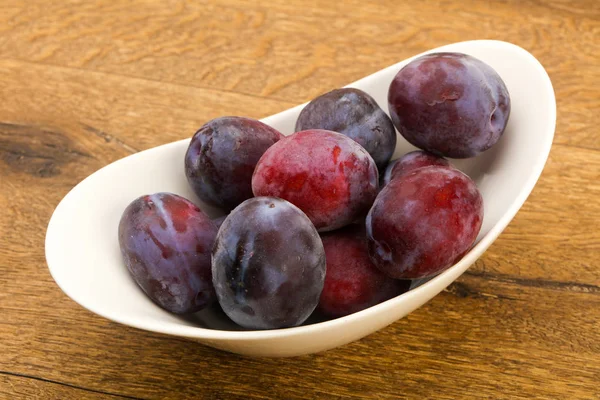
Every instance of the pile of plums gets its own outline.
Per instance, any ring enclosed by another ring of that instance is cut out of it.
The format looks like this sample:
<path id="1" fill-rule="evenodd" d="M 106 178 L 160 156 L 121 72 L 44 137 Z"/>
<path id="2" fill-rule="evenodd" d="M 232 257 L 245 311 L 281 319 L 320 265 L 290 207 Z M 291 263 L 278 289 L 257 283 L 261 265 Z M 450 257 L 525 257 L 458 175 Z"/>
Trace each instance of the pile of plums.
<path id="1" fill-rule="evenodd" d="M 216 301 L 234 322 L 248 329 L 268 329 L 292 327 L 303 323 L 315 310 L 333 319 L 366 309 L 407 291 L 412 280 L 434 276 L 454 264 L 471 248 L 483 223 L 483 200 L 474 182 L 445 159 L 474 157 L 497 143 L 505 128 L 510 114 L 510 100 L 505 84 L 490 66 L 468 55 L 456 53 L 434 53 L 414 59 L 397 73 L 390 85 L 388 95 L 389 117 L 368 93 L 352 88 L 337 89 L 313 99 L 301 112 L 296 123 L 296 132 L 287 136 L 256 120 L 240 117 L 221 117 L 208 122 L 193 135 L 184 159 L 186 178 L 199 200 L 227 211 L 226 217 L 212 220 L 191 201 L 169 192 L 140 196 L 125 209 L 119 225 L 119 242 L 124 261 L 133 278 L 150 299 L 169 312 L 183 314 L 196 312 Z M 396 129 L 408 142 L 420 149 L 389 162 L 396 148 Z"/>

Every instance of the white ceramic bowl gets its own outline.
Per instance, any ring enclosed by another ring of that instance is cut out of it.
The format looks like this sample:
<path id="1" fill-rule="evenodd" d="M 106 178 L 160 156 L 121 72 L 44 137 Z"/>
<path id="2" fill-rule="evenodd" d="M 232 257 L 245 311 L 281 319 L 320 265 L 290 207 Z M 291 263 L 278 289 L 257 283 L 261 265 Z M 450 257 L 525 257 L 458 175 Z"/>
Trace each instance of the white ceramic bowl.
<path id="1" fill-rule="evenodd" d="M 502 138 L 492 149 L 473 159 L 455 161 L 456 165 L 475 180 L 484 198 L 485 216 L 477 243 L 460 262 L 436 277 L 400 296 L 358 313 L 337 319 L 293 328 L 265 331 L 242 331 L 217 310 L 205 310 L 189 318 L 182 318 L 164 311 L 148 299 L 130 277 L 121 258 L 117 238 L 117 228 L 122 211 L 135 197 L 153 192 L 168 191 L 182 195 L 195 201 L 206 210 L 190 190 L 184 176 L 183 159 L 190 139 L 178 141 L 135 154 L 108 165 L 85 179 L 67 194 L 57 207 L 48 226 L 46 241 L 46 258 L 52 276 L 63 291 L 76 302 L 91 311 L 111 320 L 137 328 L 196 340 L 209 346 L 247 355 L 260 356 L 291 356 L 323 351 L 357 340 L 388 325 L 418 308 L 448 286 L 481 256 L 513 218 L 528 196 L 542 171 L 550 150 L 555 129 L 556 111 L 555 98 L 550 79 L 542 66 L 530 53 L 515 45 L 498 41 L 468 41 L 449 45 L 431 50 L 461 52 L 477 57 L 492 66 L 504 80 L 511 94 L 512 110 L 508 125 Z M 387 111 L 387 91 L 392 78 L 408 59 L 349 85 L 366 91 Z M 291 134 L 302 105 L 262 120 L 285 134 Z M 399 137 L 395 158 L 414 148 Z"/>

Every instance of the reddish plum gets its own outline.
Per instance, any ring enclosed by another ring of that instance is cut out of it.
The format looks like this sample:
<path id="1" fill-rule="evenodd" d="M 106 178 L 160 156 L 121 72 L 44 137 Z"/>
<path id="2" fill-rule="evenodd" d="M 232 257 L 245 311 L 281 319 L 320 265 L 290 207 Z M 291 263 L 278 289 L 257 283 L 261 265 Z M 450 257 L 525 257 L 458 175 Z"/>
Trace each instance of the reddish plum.
<path id="1" fill-rule="evenodd" d="M 301 112 L 296 123 L 295 131 L 301 131 L 312 129 L 321 129 L 333 131 L 343 134 L 354 140 L 366 149 L 374 160 L 380 171 L 384 169 L 391 157 L 396 147 L 396 133 L 393 123 L 372 97 L 363 91 L 353 88 L 343 88 L 328 92 L 312 100 Z"/>
<path id="2" fill-rule="evenodd" d="M 317 306 L 325 276 L 325 255 L 322 243 L 316 230 L 308 218 L 299 208 L 284 200 L 271 197 L 255 197 L 244 202 L 231 212 L 220 227 L 213 250 L 212 261 L 213 280 L 219 303 L 226 314 L 235 322 L 244 327 L 254 329 L 272 329 L 296 326 L 305 321 Z"/>
<path id="3" fill-rule="evenodd" d="M 493 68 L 481 61 L 469 55 L 457 53 L 435 53 L 419 57 L 412 61 L 399 71 L 389 87 L 388 102 L 391 119 L 402 136 L 413 145 L 436 154 L 453 158 L 465 158 L 472 157 L 490 148 L 499 140 L 507 124 L 510 112 L 510 97 L 504 82 Z"/>
<path id="4" fill-rule="evenodd" d="M 404 279 L 415 279 L 427 277 L 439 273 L 458 261 L 473 244 L 481 227 L 483 218 L 483 200 L 474 182 L 467 176 L 458 170 L 441 166 L 430 166 L 417 169 L 394 179 L 380 192 L 367 217 L 366 224 L 370 257 L 378 268 L 390 277 Z"/>
<path id="5" fill-rule="evenodd" d="M 230 211 L 243 201 L 252 197 L 251 178 L 257 162 L 266 150 L 284 136 L 280 132 L 257 120 L 240 117 L 221 117 L 210 121 L 204 125 L 194 134 L 185 156 L 185 173 L 190 185 L 198 197 L 204 202 Z"/>
<path id="6" fill-rule="evenodd" d="M 318 307 L 323 314 L 332 317 L 340 317 L 360 311 L 392 298 L 408 290 L 411 281 L 391 279 L 375 267 L 369 258 L 365 233 L 361 227 L 354 225 L 343 229 L 325 234 L 322 237 L 327 266 L 324 286 L 320 298 Z"/>
<path id="7" fill-rule="evenodd" d="M 211 251 L 217 232 L 217 227 L 197 206 L 182 197 L 167 192 L 138 197 L 124 211 L 119 224 L 119 242 L 123 258 L 132 277 L 147 295 L 151 299 L 164 309 L 177 314 L 185 314 L 198 311 L 213 302 L 215 298 L 211 274 Z"/>
<path id="8" fill-rule="evenodd" d="M 257 164 L 252 180 L 252 188 L 255 196 L 272 196 L 286 199 L 297 206 L 306 213 L 317 229 L 322 232 L 336 229 L 349 224 L 367 212 L 378 192 L 378 172 L 374 161 L 365 149 L 348 137 L 335 132 L 323 130 L 308 130 L 296 133 L 283 139 L 268 149 Z"/>
<path id="9" fill-rule="evenodd" d="M 418 150 L 416 151 L 410 152 L 399 158 L 391 162 L 386 169 L 382 182 L 383 186 L 387 185 L 389 181 L 399 176 L 419 168 L 435 165 L 451 167 L 450 163 L 444 158 L 425 151 Z"/>

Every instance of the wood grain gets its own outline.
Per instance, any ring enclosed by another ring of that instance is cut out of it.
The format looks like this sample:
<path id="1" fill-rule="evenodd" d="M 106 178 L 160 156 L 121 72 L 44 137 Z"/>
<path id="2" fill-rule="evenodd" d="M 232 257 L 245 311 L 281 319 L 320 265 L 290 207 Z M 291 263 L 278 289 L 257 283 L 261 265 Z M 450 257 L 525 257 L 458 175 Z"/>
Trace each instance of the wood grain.
<path id="1" fill-rule="evenodd" d="M 0 15 L 0 177 L 0 398 L 109 398 L 172 399 L 370 398 L 600 399 L 600 233 L 600 183 L 600 66 L 600 8 L 596 1 L 551 0 L 376 2 L 352 0 L 347 2 L 275 0 L 261 5 L 242 0 L 97 2 L 4 1 Z M 80 180 L 102 166 L 134 152 L 190 136 L 199 125 L 215 116 L 236 114 L 258 118 L 272 114 L 427 49 L 452 42 L 479 38 L 506 39 L 531 51 L 548 70 L 554 85 L 559 107 L 555 144 L 541 179 L 517 217 L 482 258 L 449 289 L 410 316 L 358 342 L 321 354 L 284 360 L 251 359 L 221 352 L 191 342 L 124 327 L 85 311 L 62 293 L 48 273 L 43 250 L 46 225 L 57 202 Z"/>
<path id="2" fill-rule="evenodd" d="M 0 52 L 4 57 L 52 65 L 103 72 L 199 87 L 233 91 L 298 103 L 306 101 L 323 92 L 344 85 L 403 59 L 431 48 L 454 42 L 480 38 L 506 40 L 517 44 L 534 53 L 548 70 L 556 88 L 559 116 L 556 142 L 600 149 L 600 135 L 594 134 L 594 127 L 600 125 L 600 116 L 592 111 L 600 107 L 600 101 L 593 86 L 583 84 L 600 80 L 600 73 L 597 68 L 600 51 L 600 8 L 596 0 L 562 1 L 496 1 L 492 3 L 480 1 L 459 2 L 443 1 L 398 2 L 394 1 L 373 2 L 354 0 L 337 5 L 323 0 L 304 6 L 285 0 L 272 1 L 261 6 L 251 1 L 225 0 L 206 2 L 168 1 L 159 3 L 138 0 L 128 5 L 107 1 L 85 2 L 21 3 L 0 16 Z M 576 94 L 579 102 L 570 101 Z"/>
<path id="3" fill-rule="evenodd" d="M 46 380 L 35 379 L 30 377 L 19 376 L 4 374 L 0 372 L 0 398 L 4 399 L 19 400 L 43 400 L 50 399 L 73 400 L 126 399 L 131 397 L 127 396 L 115 395 L 104 392 L 98 392 L 61 383 L 57 383 Z"/>

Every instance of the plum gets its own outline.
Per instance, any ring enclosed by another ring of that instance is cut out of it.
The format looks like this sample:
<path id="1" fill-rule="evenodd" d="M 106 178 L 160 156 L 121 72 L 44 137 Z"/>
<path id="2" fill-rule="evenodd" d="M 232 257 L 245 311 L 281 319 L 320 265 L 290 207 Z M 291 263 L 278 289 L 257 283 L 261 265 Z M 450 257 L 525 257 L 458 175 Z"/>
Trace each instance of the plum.
<path id="1" fill-rule="evenodd" d="M 370 95 L 361 90 L 353 88 L 342 88 L 333 90 L 314 99 L 302 110 L 296 123 L 295 130 L 300 131 L 312 129 L 321 129 L 333 131 L 343 134 L 354 140 L 366 149 L 374 160 L 380 171 L 384 169 L 391 157 L 395 149 L 397 140 L 395 128 L 391 120 Z"/>
<path id="2" fill-rule="evenodd" d="M 219 229 L 212 253 L 212 267 L 213 281 L 219 303 L 226 314 L 235 322 L 245 328 L 258 329 L 271 329 L 297 326 L 306 320 L 317 306 L 324 282 L 326 265 L 323 245 L 315 228 L 306 215 L 298 208 L 285 200 L 272 197 L 256 197 L 245 201 L 229 214 Z"/>
<path id="3" fill-rule="evenodd" d="M 414 146 L 441 156 L 453 158 L 467 158 L 475 156 L 493 146 L 503 134 L 509 118 L 510 110 L 510 100 L 509 93 L 504 82 L 493 68 L 474 57 L 459 53 L 434 53 L 416 58 L 405 66 L 397 73 L 389 87 L 388 96 L 388 103 L 391 119 L 402 136 Z"/>
<path id="4" fill-rule="evenodd" d="M 442 166 L 430 166 L 417 169 L 393 179 L 378 195 L 367 217 L 366 226 L 368 239 L 369 255 L 376 266 L 390 277 L 402 279 L 417 279 L 435 275 L 457 262 L 472 246 L 481 228 L 483 217 L 483 200 L 476 185 L 469 177 L 458 170 Z"/>
<path id="5" fill-rule="evenodd" d="M 256 164 L 265 151 L 284 136 L 280 132 L 261 122 L 253 119 L 232 116 L 213 119 L 201 127 L 193 136 L 185 155 L 185 173 L 190 186 L 198 197 L 206 203 L 229 211 L 252 196 L 251 180 Z"/>
<path id="6" fill-rule="evenodd" d="M 158 193 L 139 197 L 129 204 L 122 215 L 118 230 L 119 243 L 123 259 L 133 279 L 150 298 L 161 307 L 173 313 L 186 314 L 198 311 L 210 304 L 216 299 L 212 283 L 211 268 L 211 251 L 217 232 L 217 226 L 197 206 L 184 198 L 170 193 Z"/>
<path id="7" fill-rule="evenodd" d="M 392 298 L 408 290 L 411 281 L 392 279 L 384 274 L 374 266 L 368 255 L 367 241 L 363 226 L 358 225 L 352 225 L 343 229 L 323 234 L 322 239 L 326 257 L 327 266 L 324 286 L 320 297 L 318 309 L 325 315 L 331 317 L 340 317 L 360 311 Z"/>
<path id="8" fill-rule="evenodd" d="M 252 180 L 252 188 L 255 196 L 272 196 L 286 199 L 297 206 L 306 213 L 317 229 L 322 232 L 336 229 L 344 226 L 365 215 L 372 203 L 378 191 L 378 170 L 372 158 L 365 149 L 348 137 L 335 132 L 324 130 L 309 130 L 295 133 L 281 140 L 267 150 L 258 162 Z"/>
<path id="9" fill-rule="evenodd" d="M 416 151 L 410 152 L 391 162 L 387 167 L 382 180 L 382 186 L 388 185 L 389 181 L 396 177 L 422 167 L 435 165 L 451 167 L 450 163 L 444 158 L 425 151 L 418 150 Z"/>

